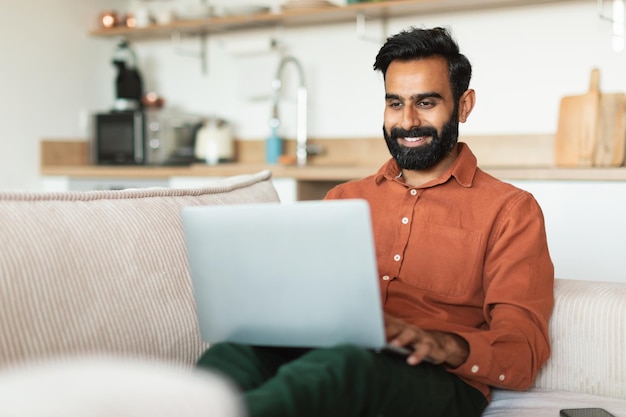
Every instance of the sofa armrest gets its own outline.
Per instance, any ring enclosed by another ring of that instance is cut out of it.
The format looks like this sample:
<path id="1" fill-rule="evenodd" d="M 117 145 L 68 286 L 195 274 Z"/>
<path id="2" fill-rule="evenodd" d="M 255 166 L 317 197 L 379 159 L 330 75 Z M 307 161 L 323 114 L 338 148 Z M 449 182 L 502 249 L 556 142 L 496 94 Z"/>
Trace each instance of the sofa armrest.
<path id="1" fill-rule="evenodd" d="M 0 371 L 0 391 L 2 395 L 0 402 L 0 415 L 4 417 L 74 417 L 97 416 L 135 417 L 147 416 L 157 417 L 242 417 L 246 414 L 239 393 L 233 384 L 220 375 L 205 371 L 184 369 L 168 364 L 110 357 L 82 357 L 72 359 L 34 363 L 28 365 Z"/>
<path id="2" fill-rule="evenodd" d="M 557 279 L 555 283 L 555 307 L 550 323 L 550 335 L 552 343 L 552 355 L 538 375 L 534 387 L 541 388 L 577 392 L 626 399 L 626 283 L 610 283 Z"/>

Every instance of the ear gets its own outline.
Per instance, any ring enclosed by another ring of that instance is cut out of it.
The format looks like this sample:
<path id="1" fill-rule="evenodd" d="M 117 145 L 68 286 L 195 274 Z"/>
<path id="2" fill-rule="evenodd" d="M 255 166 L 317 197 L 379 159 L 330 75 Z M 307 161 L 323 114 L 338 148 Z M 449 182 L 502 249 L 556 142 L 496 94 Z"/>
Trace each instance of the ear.
<path id="1" fill-rule="evenodd" d="M 459 122 L 465 123 L 475 104 L 475 91 L 472 89 L 467 89 L 463 94 L 459 100 L 459 110 L 458 114 Z"/>

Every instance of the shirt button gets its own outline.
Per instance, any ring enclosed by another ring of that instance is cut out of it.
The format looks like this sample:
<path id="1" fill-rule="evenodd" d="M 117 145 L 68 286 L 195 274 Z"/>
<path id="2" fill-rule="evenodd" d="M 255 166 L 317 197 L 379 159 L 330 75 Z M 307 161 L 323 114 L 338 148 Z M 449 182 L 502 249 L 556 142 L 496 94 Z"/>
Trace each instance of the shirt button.
<path id="1" fill-rule="evenodd" d="M 403 218 L 402 219 L 402 223 L 406 225 L 407 224 L 409 223 L 409 218 L 405 217 Z"/>
<path id="2" fill-rule="evenodd" d="M 386 275 L 381 278 L 385 281 L 389 281 L 390 279 L 390 277 Z"/>
<path id="3" fill-rule="evenodd" d="M 410 192 L 411 195 L 415 196 L 417 194 L 417 190 L 413 189 L 411 189 Z"/>
<path id="4" fill-rule="evenodd" d="M 477 373 L 479 371 L 479 367 L 478 365 L 474 365 L 473 367 L 472 365 L 471 372 L 473 373 Z"/>
<path id="5" fill-rule="evenodd" d="M 393 261 L 399 261 L 401 260 L 401 256 L 399 254 L 395 254 L 393 259 L 395 260 Z"/>
<path id="6" fill-rule="evenodd" d="M 501 381 L 504 381 L 505 380 L 505 376 L 506 375 L 502 374 L 499 376 L 499 380 Z"/>

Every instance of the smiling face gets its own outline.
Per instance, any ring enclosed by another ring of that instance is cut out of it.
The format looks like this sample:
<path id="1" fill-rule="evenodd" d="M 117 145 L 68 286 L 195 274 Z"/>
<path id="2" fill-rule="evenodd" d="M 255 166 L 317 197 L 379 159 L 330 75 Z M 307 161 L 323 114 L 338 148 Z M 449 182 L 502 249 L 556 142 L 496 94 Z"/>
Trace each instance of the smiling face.
<path id="1" fill-rule="evenodd" d="M 426 170 L 444 162 L 448 159 L 455 159 L 451 153 L 457 142 L 459 120 L 464 121 L 469 111 L 464 104 L 471 89 L 464 93 L 460 101 L 462 105 L 458 107 L 452 93 L 448 73 L 448 66 L 446 60 L 440 57 L 430 57 L 428 58 L 405 61 L 395 60 L 389 66 L 385 75 L 386 103 L 384 115 L 384 133 L 388 148 L 402 169 L 413 170 Z"/>

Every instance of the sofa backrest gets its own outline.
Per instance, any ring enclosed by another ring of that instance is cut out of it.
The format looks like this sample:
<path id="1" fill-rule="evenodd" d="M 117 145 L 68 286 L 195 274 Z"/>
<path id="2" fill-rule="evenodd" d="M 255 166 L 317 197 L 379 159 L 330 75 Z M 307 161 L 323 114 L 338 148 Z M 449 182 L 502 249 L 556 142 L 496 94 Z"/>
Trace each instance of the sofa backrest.
<path id="1" fill-rule="evenodd" d="M 535 382 L 535 387 L 556 390 L 563 390 L 626 399 L 626 283 L 610 283 L 557 279 L 555 283 L 555 307 L 550 323 L 550 334 L 552 345 L 551 356 L 546 364 L 540 371 Z"/>
<path id="2" fill-rule="evenodd" d="M 180 217 L 181 208 L 187 206 L 279 201 L 268 170 L 257 174 L 226 178 L 204 188 L 190 189 L 173 189 L 157 188 L 109 191 L 41 193 L 17 192 L 0 192 L 0 367 L 52 357 L 98 354 L 147 358 L 188 365 L 192 364 L 205 347 L 199 337 Z"/>

